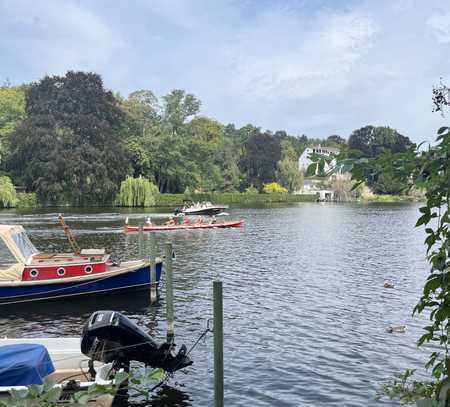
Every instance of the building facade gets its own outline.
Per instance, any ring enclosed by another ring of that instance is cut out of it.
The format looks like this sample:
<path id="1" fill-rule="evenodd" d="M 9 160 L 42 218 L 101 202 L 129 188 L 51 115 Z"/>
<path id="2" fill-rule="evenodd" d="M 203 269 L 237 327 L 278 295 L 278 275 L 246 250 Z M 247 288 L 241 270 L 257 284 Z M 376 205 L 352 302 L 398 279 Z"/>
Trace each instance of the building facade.
<path id="1" fill-rule="evenodd" d="M 309 157 L 313 154 L 318 154 L 326 156 L 336 155 L 339 154 L 339 149 L 331 147 L 322 147 L 320 145 L 312 147 L 307 147 L 303 152 L 299 158 L 298 162 L 299 170 L 306 171 L 309 166 L 312 162 Z M 327 172 L 337 162 L 334 160 L 329 164 L 325 163 L 324 171 Z"/>

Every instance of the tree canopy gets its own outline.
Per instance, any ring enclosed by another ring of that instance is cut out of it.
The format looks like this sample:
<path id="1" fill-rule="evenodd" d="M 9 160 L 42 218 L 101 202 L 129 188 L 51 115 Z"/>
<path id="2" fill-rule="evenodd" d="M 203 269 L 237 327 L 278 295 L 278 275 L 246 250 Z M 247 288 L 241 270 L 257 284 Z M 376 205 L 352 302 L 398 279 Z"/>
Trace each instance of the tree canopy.
<path id="1" fill-rule="evenodd" d="M 17 179 L 21 180 L 28 189 L 36 192 L 42 201 L 51 203 L 68 202 L 75 204 L 92 204 L 106 202 L 114 197 L 121 181 L 126 175 L 127 162 L 120 138 L 120 132 L 124 115 L 112 93 L 104 89 L 100 76 L 92 73 L 69 72 L 63 77 L 57 76 L 47 77 L 29 86 L 26 96 L 26 117 L 11 135 L 11 146 L 10 168 Z"/>
<path id="2" fill-rule="evenodd" d="M 412 143 L 410 139 L 402 135 L 395 130 L 388 127 L 376 127 L 369 125 L 353 131 L 348 140 L 348 147 L 352 150 L 356 150 L 360 152 L 363 157 L 374 157 L 380 154 L 384 151 L 389 151 L 393 153 L 405 152 Z"/>
<path id="3" fill-rule="evenodd" d="M 243 192 L 252 187 L 262 192 L 264 184 L 276 182 L 291 192 L 301 190 L 303 175 L 298 168 L 298 159 L 306 147 L 319 145 L 354 151 L 359 156 L 375 156 L 385 150 L 393 152 L 403 151 L 410 143 L 408 138 L 387 127 L 367 126 L 354 131 L 346 144 L 345 138 L 333 134 L 325 138 L 310 138 L 305 135 L 295 136 L 283 130 L 269 131 L 251 124 L 238 127 L 233 124 L 224 124 L 212 118 L 201 115 L 201 102 L 196 96 L 181 89 L 175 89 L 158 98 L 150 89 L 137 89 L 125 97 L 105 89 L 101 77 L 93 73 L 68 71 L 65 76 L 47 76 L 34 83 L 17 87 L 0 87 L 0 166 L 16 185 L 24 185 L 28 191 L 36 192 L 42 202 L 51 204 L 68 203 L 79 205 L 113 203 L 122 181 L 128 176 L 137 179 L 141 177 L 156 185 L 160 192 L 181 193 L 186 190 L 201 192 Z M 395 182 L 385 178 L 372 180 L 371 187 L 382 193 L 391 192 L 399 187 Z"/>

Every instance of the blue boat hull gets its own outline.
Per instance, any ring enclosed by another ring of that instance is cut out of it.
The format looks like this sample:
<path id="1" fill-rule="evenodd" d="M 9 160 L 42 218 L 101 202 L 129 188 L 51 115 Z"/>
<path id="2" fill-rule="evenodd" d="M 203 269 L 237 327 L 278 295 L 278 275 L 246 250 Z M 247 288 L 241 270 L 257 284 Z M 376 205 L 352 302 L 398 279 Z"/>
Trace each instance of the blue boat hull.
<path id="1" fill-rule="evenodd" d="M 108 294 L 125 290 L 150 288 L 150 267 L 146 266 L 135 270 L 120 274 L 106 278 L 99 275 L 99 278 L 85 282 L 78 282 L 54 284 L 48 284 L 28 286 L 4 287 L 0 287 L 0 304 L 5 303 L 16 303 L 27 302 L 37 300 L 44 300 L 91 294 Z M 156 280 L 159 284 L 162 270 L 162 263 L 156 263 Z"/>

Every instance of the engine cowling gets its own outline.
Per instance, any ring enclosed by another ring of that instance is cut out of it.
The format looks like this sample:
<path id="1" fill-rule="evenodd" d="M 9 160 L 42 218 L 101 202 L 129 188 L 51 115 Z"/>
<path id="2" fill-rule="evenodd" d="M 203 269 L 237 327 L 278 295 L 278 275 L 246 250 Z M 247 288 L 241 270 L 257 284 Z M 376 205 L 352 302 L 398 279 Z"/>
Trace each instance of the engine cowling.
<path id="1" fill-rule="evenodd" d="M 92 314 L 82 330 L 81 352 L 91 359 L 107 363 L 118 361 L 125 363 L 132 361 L 138 361 L 155 368 L 161 368 L 170 373 L 188 366 L 194 362 L 186 355 L 186 346 L 183 344 L 175 355 L 174 350 L 174 346 L 166 342 L 159 344 L 153 340 L 151 336 L 138 327 L 135 323 L 120 313 L 115 311 L 97 311 Z"/>

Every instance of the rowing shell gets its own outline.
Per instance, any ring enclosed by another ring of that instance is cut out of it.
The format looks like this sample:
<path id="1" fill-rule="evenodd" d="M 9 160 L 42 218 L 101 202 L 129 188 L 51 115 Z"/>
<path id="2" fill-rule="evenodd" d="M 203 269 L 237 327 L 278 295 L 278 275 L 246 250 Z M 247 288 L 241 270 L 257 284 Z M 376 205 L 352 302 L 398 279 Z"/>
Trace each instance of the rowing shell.
<path id="1" fill-rule="evenodd" d="M 235 228 L 242 227 L 244 223 L 244 220 L 240 220 L 238 221 L 234 221 L 224 222 L 212 224 L 202 224 L 180 225 L 158 225 L 144 226 L 142 231 L 163 231 L 184 230 L 205 229 L 228 228 Z M 124 225 L 124 232 L 139 232 L 139 226 L 132 226 Z"/>

